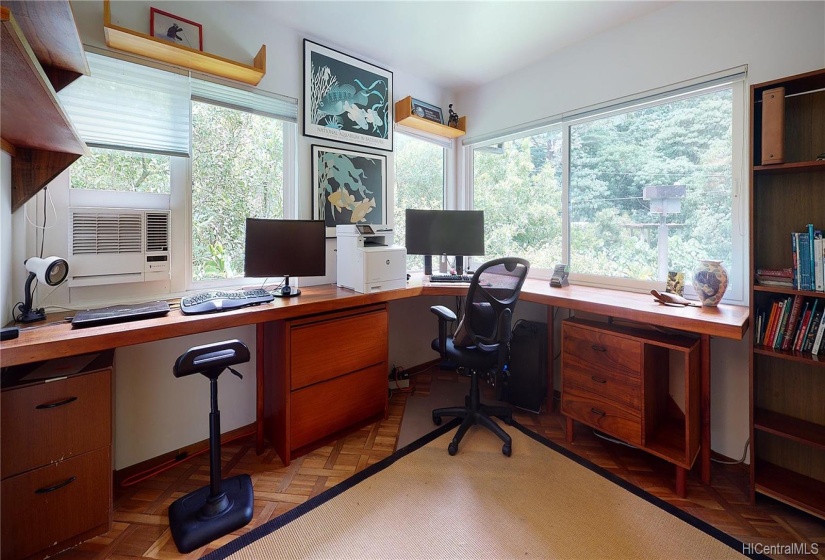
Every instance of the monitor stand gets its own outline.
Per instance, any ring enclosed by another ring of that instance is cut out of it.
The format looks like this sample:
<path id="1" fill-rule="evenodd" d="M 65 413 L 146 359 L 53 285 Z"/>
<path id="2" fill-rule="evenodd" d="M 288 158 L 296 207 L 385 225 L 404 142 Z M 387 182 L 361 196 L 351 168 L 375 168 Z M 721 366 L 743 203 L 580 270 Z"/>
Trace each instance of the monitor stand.
<path id="1" fill-rule="evenodd" d="M 289 276 L 285 274 L 284 279 L 284 286 L 276 289 L 271 292 L 274 297 L 292 297 L 300 295 L 301 291 L 296 287 L 291 287 L 289 284 Z"/>

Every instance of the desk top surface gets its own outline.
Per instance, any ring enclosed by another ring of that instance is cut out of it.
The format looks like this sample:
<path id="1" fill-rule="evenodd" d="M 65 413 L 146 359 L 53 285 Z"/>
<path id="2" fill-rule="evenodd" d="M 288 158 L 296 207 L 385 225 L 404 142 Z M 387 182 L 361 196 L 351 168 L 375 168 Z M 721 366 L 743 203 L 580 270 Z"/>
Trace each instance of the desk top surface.
<path id="1" fill-rule="evenodd" d="M 0 343 L 0 366 L 9 366 L 74 355 L 222 329 L 306 316 L 420 296 L 463 295 L 467 289 L 466 285 L 423 284 L 412 280 L 407 288 L 368 294 L 361 294 L 331 284 L 301 288 L 302 295 L 295 298 L 277 298 L 271 303 L 214 314 L 184 315 L 176 309 L 164 317 L 77 329 L 63 319 L 65 313 L 50 315 L 46 321 L 20 333 L 18 338 Z M 545 280 L 527 279 L 519 299 L 526 301 L 660 326 L 693 333 L 740 340 L 748 327 L 748 307 L 723 305 L 714 308 L 672 307 L 659 304 L 650 295 L 573 285 L 563 288 L 551 288 Z"/>

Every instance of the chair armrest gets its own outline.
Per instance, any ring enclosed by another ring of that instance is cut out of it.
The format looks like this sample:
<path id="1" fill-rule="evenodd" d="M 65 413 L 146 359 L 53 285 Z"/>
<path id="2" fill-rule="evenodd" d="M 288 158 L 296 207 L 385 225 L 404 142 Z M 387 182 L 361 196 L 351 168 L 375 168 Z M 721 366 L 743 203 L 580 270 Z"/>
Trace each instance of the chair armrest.
<path id="1" fill-rule="evenodd" d="M 439 327 L 438 332 L 438 349 L 442 358 L 442 359 L 446 359 L 447 324 L 447 323 L 456 321 L 456 316 L 454 312 L 447 307 L 438 305 L 440 306 L 431 306 L 430 311 L 438 316 L 438 323 Z"/>
<path id="2" fill-rule="evenodd" d="M 440 321 L 442 320 L 451 322 L 456 320 L 457 318 L 454 312 L 448 308 L 444 306 L 438 305 L 440 306 L 431 306 L 430 311 L 438 316 Z"/>

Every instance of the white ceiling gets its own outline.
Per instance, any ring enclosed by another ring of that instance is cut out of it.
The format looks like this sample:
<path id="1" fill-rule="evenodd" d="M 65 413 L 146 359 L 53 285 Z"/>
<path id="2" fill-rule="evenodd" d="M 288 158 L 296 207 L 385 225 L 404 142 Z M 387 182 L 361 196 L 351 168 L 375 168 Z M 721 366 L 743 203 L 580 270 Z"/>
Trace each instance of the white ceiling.
<path id="1" fill-rule="evenodd" d="M 271 2 L 236 1 L 231 3 L 257 18 L 273 20 L 360 57 L 412 74 L 450 91 L 458 91 L 487 83 L 536 62 L 561 49 L 656 10 L 671 2 L 663 1 L 584 1 L 458 0 L 440 1 L 428 0 L 336 1 L 287 0 Z"/>

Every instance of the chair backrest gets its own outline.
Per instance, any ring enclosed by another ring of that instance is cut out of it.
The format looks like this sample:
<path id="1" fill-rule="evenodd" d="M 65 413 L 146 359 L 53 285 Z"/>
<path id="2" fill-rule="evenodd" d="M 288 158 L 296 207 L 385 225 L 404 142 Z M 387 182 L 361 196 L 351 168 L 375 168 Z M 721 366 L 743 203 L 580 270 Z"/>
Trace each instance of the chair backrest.
<path id="1" fill-rule="evenodd" d="M 507 257 L 488 261 L 478 267 L 473 277 L 468 291 L 462 323 L 471 344 L 485 351 L 505 350 L 512 335 L 512 315 L 522 287 L 528 273 L 530 265 L 527 260 L 515 257 Z M 460 345 L 457 331 L 456 343 Z"/>

